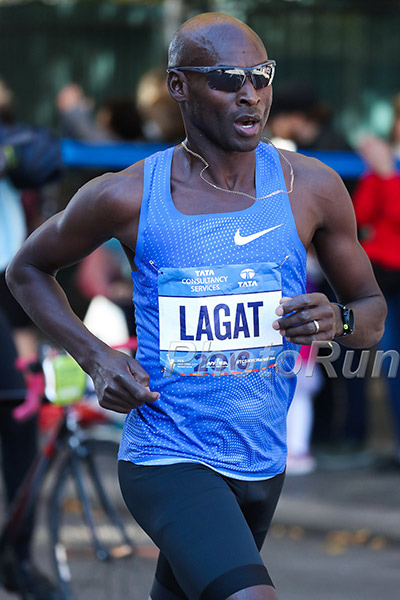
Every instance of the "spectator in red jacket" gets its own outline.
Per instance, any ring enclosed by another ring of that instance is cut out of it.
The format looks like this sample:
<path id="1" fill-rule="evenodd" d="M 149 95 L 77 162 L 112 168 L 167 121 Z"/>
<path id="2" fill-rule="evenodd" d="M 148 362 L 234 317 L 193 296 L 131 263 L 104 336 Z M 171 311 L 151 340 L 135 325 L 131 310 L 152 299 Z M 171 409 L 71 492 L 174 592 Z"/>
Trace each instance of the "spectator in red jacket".
<path id="1" fill-rule="evenodd" d="M 376 277 L 388 303 L 388 313 L 385 332 L 379 346 L 384 350 L 395 350 L 400 353 L 400 173 L 396 166 L 396 152 L 400 147 L 400 94 L 395 103 L 395 116 L 391 137 L 392 145 L 378 138 L 368 137 L 363 140 L 359 151 L 368 166 L 368 172 L 360 181 L 354 195 L 354 204 L 362 243 L 373 265 Z M 393 411 L 396 440 L 396 448 L 394 460 L 395 467 L 400 469 L 400 381 L 398 376 L 394 377 L 389 376 L 386 381 Z"/>

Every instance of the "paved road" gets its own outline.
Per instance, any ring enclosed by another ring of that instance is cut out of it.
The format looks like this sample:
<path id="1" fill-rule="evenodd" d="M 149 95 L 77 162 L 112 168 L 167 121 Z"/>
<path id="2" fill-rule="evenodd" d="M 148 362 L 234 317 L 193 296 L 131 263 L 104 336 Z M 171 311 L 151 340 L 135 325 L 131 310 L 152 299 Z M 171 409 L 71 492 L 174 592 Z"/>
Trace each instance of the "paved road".
<path id="1" fill-rule="evenodd" d="M 396 545 L 387 544 L 381 539 L 365 539 L 360 532 L 358 539 L 350 539 L 343 535 L 312 535 L 296 527 L 286 527 L 275 524 L 262 553 L 278 590 L 280 600 L 381 600 L 398 600 L 400 579 L 400 548 Z M 141 545 L 135 558 L 119 561 L 117 568 L 104 564 L 96 564 L 91 560 L 82 562 L 81 568 L 85 573 L 84 583 L 78 593 L 77 600 L 121 600 L 147 600 L 155 565 L 156 549 L 146 543 Z M 45 570 L 49 565 L 43 544 L 39 544 L 36 560 Z M 0 590 L 0 600 L 11 600 L 16 597 Z M 107 573 L 107 578 L 102 577 L 101 572 Z"/>
<path id="2" fill-rule="evenodd" d="M 362 455 L 357 461 L 348 459 L 322 462 L 315 473 L 303 477 L 287 476 L 283 492 L 269 537 L 262 551 L 262 555 L 278 590 L 280 600 L 399 600 L 400 593 L 400 472 L 385 471 L 380 463 L 368 464 Z M 157 551 L 145 534 L 127 517 L 137 549 L 135 557 L 105 564 L 97 561 L 90 553 L 80 552 L 72 563 L 79 587 L 76 600 L 147 600 L 155 567 Z M 52 574 L 52 569 L 45 518 L 49 481 L 41 498 L 35 547 L 35 562 L 45 573 Z M 80 535 L 82 528 L 72 505 L 68 531 L 71 536 Z M 115 491 L 119 484 L 112 479 L 111 470 L 102 463 L 102 472 Z M 17 596 L 8 594 L 0 588 L 0 600 L 11 600 Z M 0 507 L 2 494 L 0 485 Z"/>
<path id="3" fill-rule="evenodd" d="M 296 524 L 295 518 L 289 523 L 286 509 L 280 513 L 287 521 L 279 521 L 279 511 L 262 554 L 279 593 L 280 600 L 381 600 L 398 600 L 400 580 L 400 542 L 373 532 L 373 529 L 349 529 L 343 530 L 309 528 Z M 74 563 L 74 572 L 79 584 L 76 600 L 147 600 L 156 562 L 157 550 L 143 533 L 136 527 L 132 527 L 131 531 L 138 546 L 136 557 L 116 561 L 112 564 L 99 563 L 89 554 L 81 554 Z M 51 563 L 48 553 L 47 535 L 41 515 L 37 536 L 35 559 L 44 571 L 51 573 Z M 283 494 L 282 503 L 293 501 L 292 488 L 304 488 L 302 496 L 309 487 L 303 479 L 298 484 L 289 480 L 287 498 Z M 11 600 L 16 597 L 0 590 L 0 600 Z M 333 514 L 335 526 L 338 519 L 337 514 Z"/>
<path id="4" fill-rule="evenodd" d="M 278 538 L 271 535 L 264 547 L 262 554 L 276 586 L 280 600 L 398 600 L 400 580 L 400 546 L 387 544 L 382 538 L 363 538 L 363 531 L 359 532 L 358 536 L 341 533 L 329 533 L 322 536 L 304 533 L 296 527 L 279 529 L 275 534 L 284 536 Z"/>

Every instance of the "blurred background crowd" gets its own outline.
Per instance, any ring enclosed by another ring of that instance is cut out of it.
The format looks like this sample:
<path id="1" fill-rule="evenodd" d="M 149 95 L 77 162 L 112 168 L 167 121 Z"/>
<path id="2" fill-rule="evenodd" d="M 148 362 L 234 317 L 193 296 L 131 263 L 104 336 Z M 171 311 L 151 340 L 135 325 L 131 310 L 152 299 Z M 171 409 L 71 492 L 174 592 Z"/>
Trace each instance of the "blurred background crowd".
<path id="1" fill-rule="evenodd" d="M 169 96 L 165 82 L 166 46 L 179 24 L 198 12 L 215 10 L 236 15 L 255 29 L 265 43 L 270 56 L 278 61 L 273 104 L 265 135 L 280 147 L 326 158 L 318 152 L 331 152 L 331 163 L 343 176 L 354 203 L 360 240 L 370 258 L 389 307 L 386 333 L 378 349 L 391 352 L 379 378 L 370 378 L 376 348 L 367 356 L 358 351 L 354 353 L 350 376 L 342 376 L 344 352 L 335 364 L 339 377 L 332 379 L 319 367 L 309 379 L 300 374 L 297 392 L 289 415 L 288 438 L 289 451 L 288 474 L 308 474 L 316 469 L 359 466 L 386 469 L 400 475 L 400 396 L 398 368 L 400 320 L 400 144 L 400 14 L 397 1 L 285 0 L 165 0 L 100 2 L 56 0 L 44 2 L 0 1 L 0 314 L 3 331 L 9 328 L 19 357 L 36 353 L 41 337 L 11 297 L 4 282 L 5 267 L 26 236 L 42 222 L 63 208 L 82 183 L 111 168 L 103 158 L 96 167 L 68 163 L 61 141 L 67 138 L 90 144 L 85 149 L 89 155 L 95 145 L 108 145 L 109 156 L 128 143 L 137 149 L 179 143 L 185 136 L 178 108 Z M 79 264 L 63 271 L 59 277 L 74 309 L 82 319 L 98 297 L 109 300 L 99 311 L 117 307 L 124 318 L 98 333 L 111 343 L 135 333 L 130 274 L 121 249 L 112 240 Z M 9 501 L 15 493 L 15 481 L 26 469 L 26 456 L 32 456 L 36 447 L 36 407 L 14 408 L 26 395 L 23 380 L 13 398 L 1 398 L 3 466 L 10 453 L 10 426 L 25 443 L 20 471 L 11 474 L 3 467 Z M 308 289 L 332 293 L 311 252 L 308 261 Z M 394 377 L 387 377 L 390 361 L 396 372 Z M 26 542 L 21 551 L 22 560 L 29 556 Z M 106 322 L 96 314 L 91 322 Z M 0 349 L 2 362 L 6 345 Z M 342 164 L 350 166 L 341 173 Z M 355 161 L 354 152 L 363 162 Z"/>

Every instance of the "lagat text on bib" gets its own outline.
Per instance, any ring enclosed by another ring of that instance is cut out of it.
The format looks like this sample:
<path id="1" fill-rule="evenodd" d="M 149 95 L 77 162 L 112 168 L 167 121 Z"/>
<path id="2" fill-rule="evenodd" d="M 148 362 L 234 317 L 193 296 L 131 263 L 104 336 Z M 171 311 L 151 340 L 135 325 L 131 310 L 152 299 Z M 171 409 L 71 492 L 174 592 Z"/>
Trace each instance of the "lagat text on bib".
<path id="1" fill-rule="evenodd" d="M 166 375 L 173 373 L 192 376 L 213 375 L 238 375 L 267 369 L 275 359 L 282 347 L 282 338 L 279 332 L 272 328 L 272 323 L 276 319 L 275 310 L 282 295 L 280 269 L 276 263 L 261 263 L 223 266 L 180 268 L 160 268 L 158 283 L 159 306 L 160 362 Z"/>

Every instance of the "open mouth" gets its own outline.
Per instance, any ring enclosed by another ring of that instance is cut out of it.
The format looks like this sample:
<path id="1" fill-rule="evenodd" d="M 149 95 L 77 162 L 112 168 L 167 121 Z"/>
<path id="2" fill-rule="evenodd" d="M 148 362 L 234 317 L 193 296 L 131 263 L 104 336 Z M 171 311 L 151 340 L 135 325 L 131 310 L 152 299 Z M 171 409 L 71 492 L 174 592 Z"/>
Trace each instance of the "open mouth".
<path id="1" fill-rule="evenodd" d="M 235 121 L 236 128 L 243 132 L 252 133 L 257 129 L 260 122 L 260 120 L 258 117 L 246 116 L 248 115 L 241 117 Z"/>

